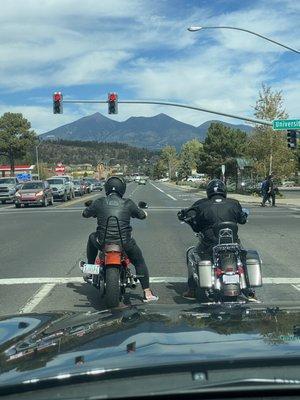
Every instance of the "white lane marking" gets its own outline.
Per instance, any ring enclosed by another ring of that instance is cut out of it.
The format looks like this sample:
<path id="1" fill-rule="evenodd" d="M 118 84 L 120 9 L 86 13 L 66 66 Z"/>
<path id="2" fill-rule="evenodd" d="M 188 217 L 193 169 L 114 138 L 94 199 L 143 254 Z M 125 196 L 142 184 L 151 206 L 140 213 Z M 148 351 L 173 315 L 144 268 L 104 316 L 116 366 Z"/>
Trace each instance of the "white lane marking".
<path id="1" fill-rule="evenodd" d="M 138 190 L 139 186 L 137 186 L 131 193 L 129 196 L 129 198 Z"/>
<path id="2" fill-rule="evenodd" d="M 79 208 L 71 208 L 57 209 L 55 206 L 55 208 L 47 210 L 43 209 L 29 210 L 14 210 L 6 212 L 1 212 L 1 209 L 0 211 L 0 215 L 14 215 L 19 213 L 22 214 L 27 214 L 46 213 L 65 213 L 77 211 L 82 212 L 84 208 L 85 207 Z"/>
<path id="3" fill-rule="evenodd" d="M 22 313 L 28 313 L 32 312 L 35 307 L 50 293 L 55 286 L 55 284 L 53 283 L 49 283 L 44 285 L 39 289 L 37 291 L 25 305 L 25 306 L 20 309 L 19 312 Z"/>
<path id="4" fill-rule="evenodd" d="M 300 285 L 297 285 L 293 284 L 290 286 L 293 286 L 296 290 L 300 291 Z"/>
<path id="5" fill-rule="evenodd" d="M 19 213 L 24 214 L 48 213 L 63 213 L 82 212 L 84 208 L 83 206 L 82 208 L 76 207 L 77 208 L 73 207 L 74 208 L 56 209 L 56 208 L 48 210 L 19 210 L 7 212 L 1 212 L 1 208 L 0 211 L 0 215 L 14 215 Z M 156 211 L 173 210 L 177 210 L 181 208 L 179 207 L 181 206 L 173 207 L 162 207 L 158 206 L 156 207 L 149 207 L 148 210 Z M 182 208 L 185 206 L 183 205 L 181 207 Z"/>
<path id="6" fill-rule="evenodd" d="M 83 283 L 83 279 L 82 275 L 77 277 L 43 277 L 21 278 L 8 278 L 0 279 L 0 285 L 15 285 L 38 284 L 50 284 L 54 285 L 58 284 L 77 283 Z M 263 284 L 281 284 L 300 285 L 300 278 L 278 277 L 263 277 Z M 187 278 L 183 276 L 168 277 L 161 276 L 157 277 L 151 277 L 150 280 L 151 283 L 161 283 L 182 282 L 186 282 Z"/>
<path id="7" fill-rule="evenodd" d="M 290 210 L 296 211 L 300 211 L 300 208 L 293 207 L 289 207 Z"/>
<path id="8" fill-rule="evenodd" d="M 177 199 L 171 195 L 167 193 L 155 185 L 151 182 L 149 183 L 158 190 L 163 193 L 170 198 L 175 201 L 177 201 Z"/>

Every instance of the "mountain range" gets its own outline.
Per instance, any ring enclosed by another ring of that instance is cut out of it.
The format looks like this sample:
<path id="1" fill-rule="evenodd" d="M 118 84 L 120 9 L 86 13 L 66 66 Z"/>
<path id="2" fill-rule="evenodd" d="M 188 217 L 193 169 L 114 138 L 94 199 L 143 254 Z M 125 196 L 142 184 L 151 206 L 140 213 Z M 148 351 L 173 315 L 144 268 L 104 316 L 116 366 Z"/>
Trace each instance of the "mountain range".
<path id="1" fill-rule="evenodd" d="M 179 149 L 183 143 L 194 138 L 198 138 L 201 142 L 205 139 L 207 131 L 211 123 L 218 122 L 235 129 L 240 129 L 248 133 L 252 131 L 253 127 L 243 124 L 232 124 L 216 120 L 207 121 L 197 127 L 179 121 L 163 113 L 150 117 L 131 117 L 124 121 L 120 122 L 109 118 L 98 112 L 93 114 L 79 119 L 71 123 L 64 125 L 40 135 L 42 139 L 54 138 L 68 140 L 106 142 L 122 142 L 133 146 L 146 148 L 156 150 L 168 145 L 172 145 Z"/>

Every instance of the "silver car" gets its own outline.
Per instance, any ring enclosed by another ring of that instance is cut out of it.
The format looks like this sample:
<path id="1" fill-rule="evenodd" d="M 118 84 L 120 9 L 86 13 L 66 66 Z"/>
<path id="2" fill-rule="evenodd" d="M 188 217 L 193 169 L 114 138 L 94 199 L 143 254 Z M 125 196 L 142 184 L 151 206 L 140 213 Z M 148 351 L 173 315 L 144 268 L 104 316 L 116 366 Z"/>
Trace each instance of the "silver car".
<path id="1" fill-rule="evenodd" d="M 54 200 L 58 199 L 64 201 L 64 202 L 71 199 L 72 197 L 70 186 L 67 183 L 66 179 L 61 177 L 55 177 L 51 178 L 47 179 L 47 180 L 52 190 Z"/>
<path id="2" fill-rule="evenodd" d="M 2 177 L 4 178 L 0 178 L 0 200 L 3 204 L 7 202 L 5 201 L 14 201 L 16 191 L 22 186 L 16 177 Z"/>

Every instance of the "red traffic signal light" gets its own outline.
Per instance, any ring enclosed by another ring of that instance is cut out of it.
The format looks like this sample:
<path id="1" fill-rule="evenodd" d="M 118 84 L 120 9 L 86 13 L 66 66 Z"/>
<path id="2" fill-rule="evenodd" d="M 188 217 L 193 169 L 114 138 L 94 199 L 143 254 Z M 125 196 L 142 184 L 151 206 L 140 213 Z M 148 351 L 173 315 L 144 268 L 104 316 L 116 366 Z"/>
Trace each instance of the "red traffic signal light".
<path id="1" fill-rule="evenodd" d="M 111 114 L 117 114 L 118 112 L 118 94 L 114 92 L 110 92 L 112 93 L 108 93 L 108 113 Z"/>
<path id="2" fill-rule="evenodd" d="M 53 113 L 56 114 L 62 114 L 63 112 L 62 102 L 63 100 L 63 96 L 61 92 L 55 92 L 53 95 Z"/>

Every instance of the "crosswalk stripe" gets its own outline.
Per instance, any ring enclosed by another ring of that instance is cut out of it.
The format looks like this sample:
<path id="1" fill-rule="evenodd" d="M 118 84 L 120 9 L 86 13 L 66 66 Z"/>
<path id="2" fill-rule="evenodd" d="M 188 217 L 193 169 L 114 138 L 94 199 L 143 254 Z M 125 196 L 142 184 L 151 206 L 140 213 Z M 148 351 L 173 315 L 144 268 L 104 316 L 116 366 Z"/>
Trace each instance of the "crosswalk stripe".
<path id="1" fill-rule="evenodd" d="M 78 276 L 74 277 L 42 277 L 20 278 L 6 278 L 0 279 L 0 285 L 11 285 L 44 284 L 55 284 L 80 283 L 84 282 L 82 276 Z M 281 284 L 300 285 L 300 278 L 292 277 L 263 277 L 263 284 Z M 159 277 L 151 277 L 150 280 L 151 283 L 185 283 L 187 280 L 187 278 L 183 276 L 167 277 L 161 276 Z"/>

